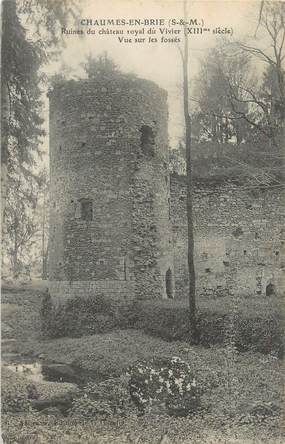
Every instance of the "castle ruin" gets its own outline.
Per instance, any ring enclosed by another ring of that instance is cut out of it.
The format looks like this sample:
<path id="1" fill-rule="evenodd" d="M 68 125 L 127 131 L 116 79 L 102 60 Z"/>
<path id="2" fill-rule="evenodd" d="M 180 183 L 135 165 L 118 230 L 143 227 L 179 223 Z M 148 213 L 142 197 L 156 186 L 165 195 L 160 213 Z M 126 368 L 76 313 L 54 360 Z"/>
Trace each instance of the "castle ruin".
<path id="1" fill-rule="evenodd" d="M 170 204 L 170 185 L 168 167 L 168 113 L 166 92 L 151 82 L 118 73 L 110 73 L 110 77 L 100 76 L 94 80 L 67 81 L 56 86 L 50 94 L 50 169 L 51 173 L 50 254 L 49 268 L 50 290 L 52 295 L 70 296 L 84 294 L 102 294 L 121 299 L 133 297 L 146 298 L 174 297 L 174 269 L 171 225 L 169 208 Z"/>
<path id="2" fill-rule="evenodd" d="M 186 178 L 169 174 L 167 93 L 154 83 L 121 73 L 113 73 L 93 80 L 65 81 L 58 83 L 50 93 L 50 160 L 51 182 L 49 285 L 51 295 L 56 298 L 102 294 L 121 302 L 137 299 L 186 297 L 188 284 L 187 257 Z M 226 293 L 266 294 L 271 291 L 284 293 L 284 211 L 282 212 L 282 194 L 279 187 L 245 186 L 244 180 L 240 181 L 240 174 L 226 178 L 218 173 L 219 155 L 212 146 L 210 151 L 194 152 L 194 174 L 195 256 L 198 292 L 217 295 Z M 233 156 L 229 148 L 228 156 Z M 205 175 L 200 170 L 207 170 Z"/>

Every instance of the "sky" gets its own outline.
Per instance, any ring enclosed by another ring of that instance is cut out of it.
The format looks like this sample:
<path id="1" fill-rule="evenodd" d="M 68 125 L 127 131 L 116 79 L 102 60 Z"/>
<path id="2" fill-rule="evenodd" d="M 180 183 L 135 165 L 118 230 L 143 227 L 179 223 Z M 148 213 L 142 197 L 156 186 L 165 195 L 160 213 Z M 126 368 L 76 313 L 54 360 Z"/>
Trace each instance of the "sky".
<path id="1" fill-rule="evenodd" d="M 58 63 L 54 64 L 47 68 L 47 72 L 58 73 L 63 65 L 72 69 L 73 75 L 82 76 L 83 72 L 81 65 L 89 54 L 96 56 L 106 51 L 122 71 L 135 73 L 139 77 L 152 80 L 168 91 L 169 119 L 169 127 L 170 145 L 175 146 L 183 133 L 183 119 L 181 93 L 182 79 L 181 59 L 176 43 L 161 43 L 159 30 L 160 26 L 155 26 L 159 43 L 120 43 L 117 35 L 97 35 L 102 26 L 90 26 L 82 25 L 82 20 L 90 19 L 97 20 L 110 18 L 115 19 L 164 19 L 167 25 L 161 27 L 169 30 L 168 23 L 169 19 L 183 19 L 183 1 L 177 0 L 80 0 L 80 4 L 82 9 L 80 14 L 70 21 L 67 30 L 82 30 L 86 32 L 88 28 L 96 31 L 95 35 L 86 35 L 81 38 L 77 35 L 62 34 L 65 46 Z M 202 35 L 189 35 L 189 70 L 190 78 L 194 78 L 198 74 L 199 60 L 204 57 L 208 49 L 215 46 L 216 41 L 222 37 L 214 35 L 213 31 L 216 27 L 233 29 L 233 39 L 238 40 L 253 36 L 258 18 L 260 2 L 251 0 L 235 1 L 210 1 L 199 0 L 188 2 L 188 17 L 195 18 L 210 30 Z M 128 29 L 142 29 L 143 26 L 109 26 L 104 27 L 110 29 L 123 29 L 125 36 Z M 150 27 L 146 26 L 143 35 L 137 36 L 148 38 L 147 31 Z M 184 29 L 181 25 L 171 27 L 175 29 Z M 44 146 L 48 146 L 48 137 L 44 142 Z M 46 101 L 46 112 L 48 106 Z"/>

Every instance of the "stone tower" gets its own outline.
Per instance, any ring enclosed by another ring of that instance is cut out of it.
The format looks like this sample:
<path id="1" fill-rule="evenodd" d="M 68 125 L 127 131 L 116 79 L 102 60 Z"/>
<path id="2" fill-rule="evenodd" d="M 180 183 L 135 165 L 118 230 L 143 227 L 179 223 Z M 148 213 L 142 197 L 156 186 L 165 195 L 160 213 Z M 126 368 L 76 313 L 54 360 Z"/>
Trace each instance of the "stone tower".
<path id="1" fill-rule="evenodd" d="M 122 300 L 135 298 L 144 299 L 174 297 L 172 233 L 169 208 L 168 135 L 167 93 L 152 82 L 115 72 L 104 76 L 98 75 L 95 80 L 64 81 L 57 84 L 49 94 L 50 102 L 50 160 L 51 184 L 49 281 L 50 293 L 55 298 L 101 294 Z"/>

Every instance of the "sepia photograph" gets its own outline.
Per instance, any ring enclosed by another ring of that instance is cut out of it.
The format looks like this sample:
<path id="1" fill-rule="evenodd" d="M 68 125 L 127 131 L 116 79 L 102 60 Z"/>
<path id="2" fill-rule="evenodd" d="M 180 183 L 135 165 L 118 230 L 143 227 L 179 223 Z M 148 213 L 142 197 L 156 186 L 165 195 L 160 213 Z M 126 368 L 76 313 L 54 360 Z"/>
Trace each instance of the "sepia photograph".
<path id="1" fill-rule="evenodd" d="M 3 444 L 285 444 L 284 419 L 285 196 L 285 1 L 267 0 L 1 0 L 1 225 L 2 229 L 1 318 L 1 431 Z"/>

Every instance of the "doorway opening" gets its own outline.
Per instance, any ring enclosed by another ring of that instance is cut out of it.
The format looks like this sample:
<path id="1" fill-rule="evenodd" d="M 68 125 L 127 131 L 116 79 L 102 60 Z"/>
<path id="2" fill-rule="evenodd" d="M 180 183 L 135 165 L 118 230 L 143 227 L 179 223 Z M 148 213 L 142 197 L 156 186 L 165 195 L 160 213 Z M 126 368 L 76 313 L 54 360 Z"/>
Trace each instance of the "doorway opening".
<path id="1" fill-rule="evenodd" d="M 166 292 L 167 298 L 172 299 L 173 299 L 173 278 L 171 269 L 169 268 L 166 273 L 165 279 L 166 285 Z"/>
<path id="2" fill-rule="evenodd" d="M 275 289 L 275 285 L 270 282 L 269 283 L 266 287 L 266 296 L 270 296 L 275 295 L 276 291 Z"/>

